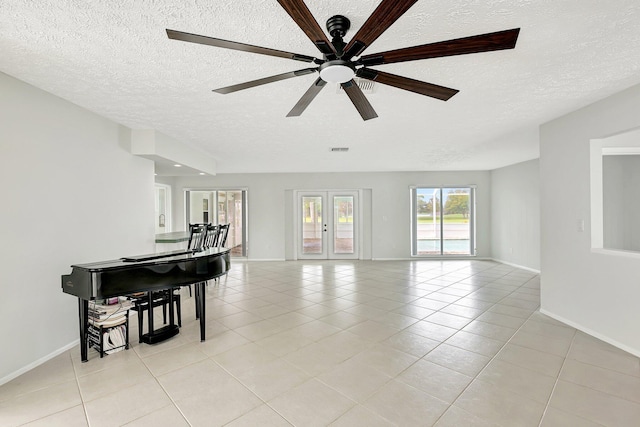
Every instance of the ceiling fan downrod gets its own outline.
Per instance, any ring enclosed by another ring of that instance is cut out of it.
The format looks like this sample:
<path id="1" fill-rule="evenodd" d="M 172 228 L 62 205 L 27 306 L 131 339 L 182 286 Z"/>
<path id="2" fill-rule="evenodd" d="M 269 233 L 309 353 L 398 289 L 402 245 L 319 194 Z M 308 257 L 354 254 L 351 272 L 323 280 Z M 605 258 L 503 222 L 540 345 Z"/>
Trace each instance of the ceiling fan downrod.
<path id="1" fill-rule="evenodd" d="M 342 57 L 346 44 L 343 39 L 347 32 L 350 28 L 350 20 L 344 16 L 340 15 L 335 15 L 328 19 L 326 23 L 326 27 L 329 33 L 332 37 L 332 43 L 336 50 L 338 59 Z"/>

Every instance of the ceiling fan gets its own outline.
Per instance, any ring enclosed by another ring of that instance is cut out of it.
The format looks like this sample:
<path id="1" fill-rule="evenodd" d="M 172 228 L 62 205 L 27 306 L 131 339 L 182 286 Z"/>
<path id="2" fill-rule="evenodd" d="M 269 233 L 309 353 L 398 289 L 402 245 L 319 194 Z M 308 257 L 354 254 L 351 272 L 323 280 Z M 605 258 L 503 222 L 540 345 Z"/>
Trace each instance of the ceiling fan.
<path id="1" fill-rule="evenodd" d="M 217 89 L 213 92 L 226 94 L 286 79 L 319 72 L 319 76 L 286 117 L 300 116 L 327 83 L 339 83 L 365 121 L 378 116 L 353 78 L 358 77 L 446 101 L 458 92 L 457 90 L 376 70 L 368 67 L 400 62 L 509 49 L 514 48 L 519 34 L 519 28 L 399 49 L 361 56 L 362 52 L 413 5 L 418 0 L 383 0 L 350 41 L 346 43 L 343 39 L 350 27 L 350 20 L 340 14 L 327 19 L 326 27 L 333 40 L 329 41 L 303 0 L 278 0 L 279 3 L 322 53 L 322 59 L 300 54 L 167 29 L 167 34 L 170 39 L 290 59 L 315 64 L 315 66 Z"/>

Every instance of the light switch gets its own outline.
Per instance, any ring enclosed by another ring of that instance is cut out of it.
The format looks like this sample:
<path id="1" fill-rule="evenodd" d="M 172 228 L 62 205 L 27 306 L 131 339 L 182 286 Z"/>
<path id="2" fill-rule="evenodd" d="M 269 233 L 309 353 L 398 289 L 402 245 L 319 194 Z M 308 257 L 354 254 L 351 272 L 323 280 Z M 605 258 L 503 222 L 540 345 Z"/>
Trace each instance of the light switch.
<path id="1" fill-rule="evenodd" d="M 585 221 L 582 219 L 578 219 L 577 222 L 577 231 L 580 232 L 584 232 L 585 226 Z"/>

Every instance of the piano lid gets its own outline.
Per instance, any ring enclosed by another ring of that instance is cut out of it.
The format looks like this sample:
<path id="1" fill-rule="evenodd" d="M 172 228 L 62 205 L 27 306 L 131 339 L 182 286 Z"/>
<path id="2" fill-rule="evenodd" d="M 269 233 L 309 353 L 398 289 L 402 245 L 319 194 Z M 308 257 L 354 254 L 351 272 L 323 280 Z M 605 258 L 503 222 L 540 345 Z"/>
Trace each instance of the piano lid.
<path id="1" fill-rule="evenodd" d="M 135 265 L 141 266 L 146 265 L 181 262 L 182 261 L 194 260 L 200 257 L 205 257 L 226 254 L 231 249 L 223 248 L 208 248 L 210 249 L 190 250 L 183 249 L 172 251 L 124 257 L 116 260 L 111 260 L 95 262 L 83 264 L 75 264 L 70 267 L 77 268 L 94 271 L 98 271 L 117 268 L 126 268 Z"/>
<path id="2" fill-rule="evenodd" d="M 204 249 L 200 248 L 198 249 L 178 250 L 174 251 L 162 252 L 152 254 L 140 255 L 119 258 L 125 262 L 137 262 L 151 260 L 158 260 L 164 258 L 176 256 L 186 254 L 192 254 L 203 251 Z"/>

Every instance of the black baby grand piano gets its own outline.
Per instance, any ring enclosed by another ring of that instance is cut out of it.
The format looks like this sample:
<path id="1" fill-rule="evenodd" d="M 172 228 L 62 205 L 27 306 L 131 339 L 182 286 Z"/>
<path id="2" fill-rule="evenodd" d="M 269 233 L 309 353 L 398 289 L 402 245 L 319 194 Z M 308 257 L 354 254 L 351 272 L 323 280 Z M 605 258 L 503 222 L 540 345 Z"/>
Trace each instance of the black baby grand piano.
<path id="1" fill-rule="evenodd" d="M 89 300 L 119 296 L 142 291 L 155 291 L 184 285 L 195 284 L 200 287 L 196 293 L 196 304 L 199 310 L 201 340 L 205 341 L 205 281 L 224 275 L 228 271 L 230 263 L 229 248 L 210 248 L 197 250 L 182 250 L 128 257 L 115 260 L 76 265 L 72 265 L 71 275 L 63 275 L 61 279 L 63 292 L 76 296 L 79 300 L 80 343 L 82 362 L 87 361 L 88 307 Z M 179 331 L 171 318 L 170 324 L 146 337 L 146 342 L 153 343 L 174 335 Z"/>

